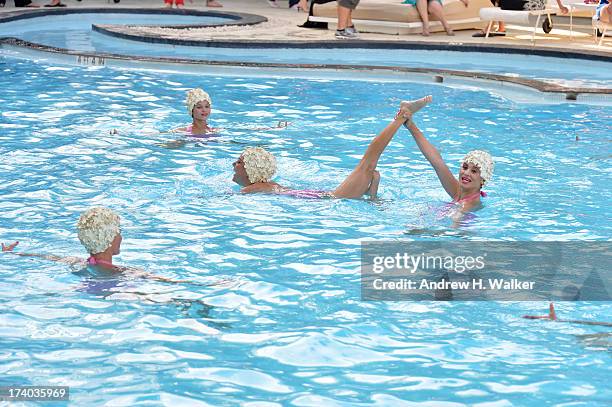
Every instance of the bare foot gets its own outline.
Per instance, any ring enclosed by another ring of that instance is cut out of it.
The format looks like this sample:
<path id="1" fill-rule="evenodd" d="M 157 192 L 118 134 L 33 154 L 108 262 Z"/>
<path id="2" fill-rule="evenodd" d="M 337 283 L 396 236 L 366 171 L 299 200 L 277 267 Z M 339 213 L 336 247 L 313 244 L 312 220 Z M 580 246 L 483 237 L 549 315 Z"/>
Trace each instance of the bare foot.
<path id="1" fill-rule="evenodd" d="M 215 0 L 207 0 L 206 6 L 209 7 L 223 7 L 223 5 L 217 1 Z"/>
<path id="2" fill-rule="evenodd" d="M 395 120 L 399 120 L 402 122 L 403 126 L 409 129 L 408 125 L 411 121 L 412 117 L 412 113 L 406 104 L 400 108 L 395 117 Z"/>
<path id="3" fill-rule="evenodd" d="M 415 113 L 432 101 L 432 97 L 433 96 L 429 95 L 422 98 L 412 101 L 402 101 L 400 104 L 400 111 L 403 110 L 408 109 L 411 113 Z"/>
<path id="4" fill-rule="evenodd" d="M 430 35 L 429 31 L 427 30 L 423 30 L 421 35 L 425 37 L 429 37 Z"/>
<path id="5" fill-rule="evenodd" d="M 453 30 L 452 29 L 448 29 L 447 31 L 446 29 L 447 36 L 455 36 L 455 34 Z"/>

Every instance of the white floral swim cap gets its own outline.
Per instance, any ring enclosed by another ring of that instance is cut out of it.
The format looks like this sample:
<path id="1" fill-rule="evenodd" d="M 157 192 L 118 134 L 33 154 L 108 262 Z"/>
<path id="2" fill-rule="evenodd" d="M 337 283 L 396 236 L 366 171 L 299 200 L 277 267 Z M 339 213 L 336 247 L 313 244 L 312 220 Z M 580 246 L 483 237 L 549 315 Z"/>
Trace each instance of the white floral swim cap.
<path id="1" fill-rule="evenodd" d="M 114 239 L 120 232 L 120 217 L 110 209 L 105 207 L 94 207 L 82 213 L 77 224 L 78 234 L 78 238 L 82 244 L 90 254 L 95 254 L 103 252 L 110 247 Z"/>
<path id="2" fill-rule="evenodd" d="M 480 150 L 475 150 L 468 152 L 461 162 L 462 163 L 471 163 L 479 167 L 480 171 L 481 177 L 485 183 L 491 180 L 493 174 L 494 168 L 494 162 L 492 156 L 488 152 Z"/>
<path id="3" fill-rule="evenodd" d="M 276 161 L 273 155 L 261 147 L 247 147 L 242 154 L 246 173 L 251 183 L 264 182 L 270 181 L 276 171 Z"/>
<path id="4" fill-rule="evenodd" d="M 212 104 L 211 98 L 208 93 L 199 88 L 195 88 L 188 91 L 187 93 L 187 97 L 185 101 L 188 109 L 188 114 L 191 115 L 196 104 L 202 101 L 206 101 L 210 104 Z"/>

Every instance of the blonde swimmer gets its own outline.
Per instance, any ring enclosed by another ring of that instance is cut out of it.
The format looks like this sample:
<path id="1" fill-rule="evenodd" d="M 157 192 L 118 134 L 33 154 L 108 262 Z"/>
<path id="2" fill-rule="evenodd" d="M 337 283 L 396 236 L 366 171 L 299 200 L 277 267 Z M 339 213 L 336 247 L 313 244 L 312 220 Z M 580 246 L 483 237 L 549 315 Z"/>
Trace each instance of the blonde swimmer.
<path id="1" fill-rule="evenodd" d="M 18 256 L 39 258 L 71 265 L 90 266 L 113 272 L 120 273 L 137 278 L 146 278 L 169 283 L 182 283 L 199 284 L 184 280 L 174 280 L 149 273 L 140 268 L 120 266 L 113 263 L 113 257 L 119 255 L 122 241 L 122 235 L 119 215 L 107 207 L 94 207 L 87 210 L 80 215 L 77 225 L 78 239 L 89 254 L 87 259 L 72 257 L 18 252 L 14 252 L 15 247 L 20 243 L 17 241 L 9 245 L 1 244 L 2 252 L 10 253 Z"/>
<path id="2" fill-rule="evenodd" d="M 189 136 L 200 138 L 213 135 L 224 129 L 211 127 L 208 122 L 212 111 L 212 100 L 210 95 L 200 88 L 195 88 L 187 91 L 185 102 L 187 113 L 192 117 L 192 123 L 188 126 L 177 128 L 170 132 L 183 133 Z M 279 121 L 276 127 L 255 128 L 250 130 L 262 130 L 281 129 L 288 126 L 290 122 L 284 121 Z"/>
<path id="3" fill-rule="evenodd" d="M 284 187 L 272 181 L 274 175 L 276 171 L 276 160 L 271 153 L 259 147 L 248 147 L 233 164 L 234 170 L 233 181 L 240 185 L 242 193 L 261 193 L 282 194 L 300 198 L 339 198 L 358 199 L 366 195 L 372 199 L 376 198 L 380 180 L 380 173 L 376 170 L 377 164 L 383 152 L 401 126 L 415 113 L 433 100 L 430 95 L 414 101 L 405 101 L 400 104 L 400 108 L 394 119 L 372 140 L 360 161 L 347 178 L 333 191 L 313 190 L 296 190 Z"/>

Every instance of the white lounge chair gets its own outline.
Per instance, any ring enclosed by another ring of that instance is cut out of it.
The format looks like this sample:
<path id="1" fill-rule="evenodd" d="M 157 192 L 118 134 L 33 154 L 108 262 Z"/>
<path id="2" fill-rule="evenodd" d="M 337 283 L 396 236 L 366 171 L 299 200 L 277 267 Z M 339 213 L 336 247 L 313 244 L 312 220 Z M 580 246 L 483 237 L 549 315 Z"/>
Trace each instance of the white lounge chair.
<path id="1" fill-rule="evenodd" d="M 543 16 L 545 16 L 542 26 L 543 32 L 548 33 L 552 30 L 552 22 L 551 15 L 555 14 L 555 10 L 551 8 L 550 2 L 548 2 L 545 8 L 540 10 L 503 10 L 498 7 L 487 7 L 480 9 L 479 13 L 481 20 L 489 22 L 487 26 L 485 37 L 488 38 L 492 27 L 495 21 L 501 21 L 518 25 L 529 26 L 533 27 L 532 39 L 532 44 L 535 44 L 535 35 Z"/>
<path id="2" fill-rule="evenodd" d="M 352 20 L 359 31 L 376 33 L 397 34 L 415 34 L 422 32 L 422 24 L 416 7 L 405 4 L 400 0 L 362 0 L 352 14 Z M 444 12 L 451 28 L 455 30 L 470 29 L 478 29 L 482 27 L 482 22 L 478 14 L 481 8 L 491 4 L 489 0 L 470 0 L 467 7 L 459 0 L 442 0 Z M 330 2 L 323 4 L 313 4 L 312 15 L 308 16 L 308 21 L 328 23 L 330 29 L 335 27 L 337 20 L 337 2 Z M 430 16 L 430 32 L 444 32 L 442 24 Z"/>

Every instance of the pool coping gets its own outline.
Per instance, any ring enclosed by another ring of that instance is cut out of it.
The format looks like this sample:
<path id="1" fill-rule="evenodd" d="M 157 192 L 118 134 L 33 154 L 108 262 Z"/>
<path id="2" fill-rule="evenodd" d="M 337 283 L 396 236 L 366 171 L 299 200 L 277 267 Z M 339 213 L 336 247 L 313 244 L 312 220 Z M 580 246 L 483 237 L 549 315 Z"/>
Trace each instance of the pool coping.
<path id="1" fill-rule="evenodd" d="M 72 64 L 92 66 L 108 66 L 110 61 L 135 64 L 155 63 L 160 64 L 168 64 L 178 67 L 208 66 L 217 67 L 261 68 L 272 68 L 288 70 L 292 69 L 313 71 L 339 71 L 357 73 L 371 72 L 395 74 L 410 74 L 429 75 L 431 81 L 442 84 L 447 79 L 461 79 L 487 81 L 492 81 L 503 85 L 507 84 L 530 88 L 541 93 L 554 94 L 562 96 L 569 101 L 577 101 L 579 95 L 612 95 L 612 88 L 582 87 L 570 87 L 552 83 L 548 83 L 540 80 L 482 72 L 431 68 L 417 68 L 379 65 L 321 64 L 303 64 L 260 62 L 253 62 L 202 60 L 164 57 L 133 56 L 117 54 L 85 52 L 47 46 L 9 37 L 0 37 L 0 47 L 14 47 L 47 53 L 64 55 L 74 58 Z"/>
<path id="2" fill-rule="evenodd" d="M 266 17 L 254 14 L 229 11 L 205 11 L 189 9 L 145 8 L 109 8 L 97 7 L 95 8 L 83 8 L 33 9 L 5 12 L 0 15 L 0 24 L 13 21 L 57 15 L 109 13 L 116 14 L 147 14 L 170 15 L 180 15 L 210 17 L 226 18 L 232 21 L 219 23 L 203 24 L 199 25 L 195 24 L 186 25 L 182 24 L 168 26 L 150 25 L 155 27 L 170 28 L 201 28 L 225 26 L 244 26 L 257 24 L 269 21 Z"/>
<path id="3" fill-rule="evenodd" d="M 594 51 L 584 52 L 577 50 L 570 50 L 554 49 L 536 46 L 524 47 L 520 45 L 505 44 L 469 43 L 459 41 L 453 42 L 419 41 L 404 40 L 400 41 L 370 40 L 305 40 L 262 40 L 252 39 L 248 41 L 221 39 L 191 40 L 164 36 L 160 34 L 142 34 L 136 29 L 128 26 L 112 25 L 98 25 L 94 24 L 92 30 L 116 38 L 149 43 L 158 43 L 172 45 L 210 47 L 243 48 L 284 48 L 307 49 L 397 49 L 426 50 L 491 53 L 502 54 L 513 54 L 562 58 L 570 58 L 608 62 L 612 62 L 612 55 L 605 51 Z M 176 27 L 159 27 L 163 28 L 178 28 Z"/>

